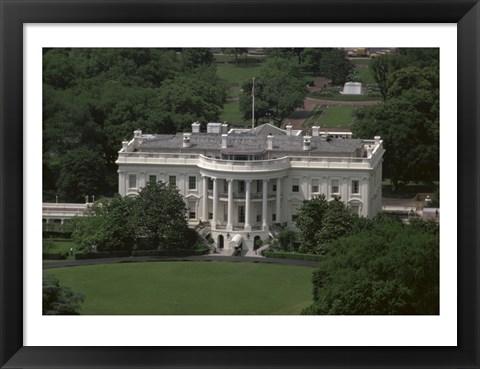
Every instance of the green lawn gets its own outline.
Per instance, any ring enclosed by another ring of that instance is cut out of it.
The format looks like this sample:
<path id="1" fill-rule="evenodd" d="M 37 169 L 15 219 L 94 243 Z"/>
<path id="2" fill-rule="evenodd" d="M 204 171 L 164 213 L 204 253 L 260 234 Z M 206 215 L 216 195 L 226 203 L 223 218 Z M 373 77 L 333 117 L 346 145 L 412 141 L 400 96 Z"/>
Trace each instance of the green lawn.
<path id="1" fill-rule="evenodd" d="M 226 121 L 229 125 L 240 126 L 251 126 L 251 120 L 244 120 L 241 113 L 239 109 L 239 100 L 235 101 L 229 101 L 224 104 L 224 108 L 223 112 L 220 117 L 220 121 L 222 122 Z"/>
<path id="2" fill-rule="evenodd" d="M 359 107 L 353 106 L 321 106 L 317 105 L 312 112 L 308 118 L 304 121 L 304 127 L 309 127 L 313 125 L 319 125 L 323 128 L 350 128 L 351 125 L 354 119 L 354 111 Z"/>
<path id="3" fill-rule="evenodd" d="M 217 75 L 222 78 L 226 80 L 231 84 L 240 85 L 244 82 L 254 77 L 258 76 L 262 66 L 258 65 L 247 66 L 239 64 L 240 65 L 228 64 L 218 64 L 217 67 Z"/>
<path id="4" fill-rule="evenodd" d="M 150 262 L 144 263 L 113 264 L 54 269 L 47 270 L 45 273 L 53 274 L 64 284 L 87 296 L 80 312 L 85 315 L 285 315 L 297 314 L 312 302 L 312 268 L 254 263 L 209 262 Z"/>
<path id="5" fill-rule="evenodd" d="M 366 101 L 381 101 L 381 97 L 375 97 L 364 95 L 345 95 L 337 93 L 326 91 L 314 91 L 316 92 L 309 93 L 309 97 L 325 100 L 336 101 L 351 101 L 355 102 Z"/>

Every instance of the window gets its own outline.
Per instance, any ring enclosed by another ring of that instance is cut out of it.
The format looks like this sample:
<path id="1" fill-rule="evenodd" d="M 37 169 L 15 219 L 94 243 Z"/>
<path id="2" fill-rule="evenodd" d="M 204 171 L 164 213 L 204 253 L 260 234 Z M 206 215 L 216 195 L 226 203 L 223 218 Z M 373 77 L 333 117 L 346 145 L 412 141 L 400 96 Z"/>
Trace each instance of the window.
<path id="1" fill-rule="evenodd" d="M 355 204 L 354 205 L 350 205 L 350 209 L 353 214 L 359 215 L 359 205 Z"/>
<path id="2" fill-rule="evenodd" d="M 208 215 L 208 219 L 213 219 L 213 213 L 209 212 Z"/>
<path id="3" fill-rule="evenodd" d="M 292 179 L 292 192 L 294 192 L 298 193 L 299 191 L 299 179 Z"/>
<path id="4" fill-rule="evenodd" d="M 256 219 L 257 222 L 261 222 L 262 221 L 261 214 L 257 214 Z"/>
<path id="5" fill-rule="evenodd" d="M 339 192 L 339 180 L 332 180 L 331 183 L 331 190 L 332 194 L 338 194 Z"/>
<path id="6" fill-rule="evenodd" d="M 135 188 L 137 187 L 136 183 L 137 185 L 137 176 L 134 174 L 130 174 L 129 177 L 129 188 Z"/>
<path id="7" fill-rule="evenodd" d="M 189 211 L 188 216 L 189 214 L 189 219 L 196 219 L 196 204 L 194 203 L 189 203 Z"/>
<path id="8" fill-rule="evenodd" d="M 226 180 L 224 180 L 224 192 L 227 192 L 228 190 L 228 181 Z"/>
<path id="9" fill-rule="evenodd" d="M 239 223 L 245 223 L 245 211 L 244 206 L 239 205 L 238 208 L 238 213 Z"/>
<path id="10" fill-rule="evenodd" d="M 174 186 L 176 186 L 176 176 L 169 176 L 169 185 Z"/>
<path id="11" fill-rule="evenodd" d="M 276 220 L 276 214 L 272 214 L 272 221 L 275 222 Z"/>
<path id="12" fill-rule="evenodd" d="M 156 175 L 150 175 L 149 178 L 149 183 L 155 183 L 157 182 Z"/>
<path id="13" fill-rule="evenodd" d="M 261 193 L 263 190 L 263 182 L 264 181 L 260 180 L 255 181 L 257 182 L 257 193 Z"/>
<path id="14" fill-rule="evenodd" d="M 208 178 L 208 190 L 213 190 L 213 180 L 212 178 Z"/>
<path id="15" fill-rule="evenodd" d="M 312 193 L 318 193 L 319 191 L 319 180 L 317 179 L 313 179 L 312 182 Z"/>
<path id="16" fill-rule="evenodd" d="M 196 177 L 194 176 L 189 176 L 189 190 L 196 190 Z"/>
<path id="17" fill-rule="evenodd" d="M 244 191 L 245 193 L 245 181 L 239 181 L 239 192 L 243 193 Z"/>
<path id="18" fill-rule="evenodd" d="M 352 183 L 352 194 L 359 194 L 359 181 L 357 180 L 353 180 Z"/>
<path id="19" fill-rule="evenodd" d="M 272 186 L 272 191 L 275 192 L 277 191 L 277 186 L 278 185 L 274 184 Z"/>

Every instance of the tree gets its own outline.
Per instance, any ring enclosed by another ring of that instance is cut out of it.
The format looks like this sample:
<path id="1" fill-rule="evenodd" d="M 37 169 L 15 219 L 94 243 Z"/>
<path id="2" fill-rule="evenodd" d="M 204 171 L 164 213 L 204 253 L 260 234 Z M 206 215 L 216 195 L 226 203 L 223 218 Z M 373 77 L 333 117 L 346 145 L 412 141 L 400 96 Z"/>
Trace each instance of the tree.
<path id="1" fill-rule="evenodd" d="M 323 253 L 323 249 L 324 245 L 342 236 L 352 234 L 354 230 L 358 230 L 358 225 L 360 224 L 359 217 L 351 212 L 347 206 L 337 197 L 328 202 L 324 193 L 309 200 L 304 200 L 301 207 L 297 211 L 295 219 L 295 225 L 299 228 L 302 242 L 300 248 L 300 252 L 307 253 Z"/>
<path id="2" fill-rule="evenodd" d="M 90 251 L 94 250 L 99 251 L 131 251 L 135 244 L 135 231 L 134 210 L 135 200 L 130 198 L 117 195 L 111 199 L 102 199 L 95 202 L 89 212 L 84 216 L 75 218 L 72 225 L 73 231 L 72 237 L 85 250 Z"/>
<path id="3" fill-rule="evenodd" d="M 161 182 L 152 182 L 140 191 L 139 195 L 135 200 L 135 223 L 138 237 L 144 236 L 151 240 L 155 246 L 166 249 L 190 248 L 194 246 L 187 243 L 186 236 L 188 231 L 187 210 L 183 197 L 179 192 L 176 186 L 172 186 Z"/>
<path id="4" fill-rule="evenodd" d="M 314 303 L 301 313 L 306 314 L 333 315 L 385 315 L 398 314 L 435 315 L 439 313 L 439 234 L 438 227 L 408 226 L 381 218 L 375 224 L 373 230 L 361 232 L 355 235 L 341 238 L 328 244 L 325 256 L 319 268 L 314 274 L 312 279 L 314 287 L 313 296 Z"/>
<path id="5" fill-rule="evenodd" d="M 85 201 L 85 196 L 97 195 L 103 193 L 103 183 L 105 171 L 105 162 L 100 155 L 84 146 L 81 146 L 76 149 L 73 149 L 59 158 L 60 168 L 60 175 L 57 183 L 57 187 L 60 198 L 73 202 L 81 202 Z"/>
<path id="6" fill-rule="evenodd" d="M 392 68 L 390 58 L 391 60 L 391 55 L 382 55 L 378 57 L 373 59 L 372 58 L 371 66 L 373 73 L 373 75 L 384 101 L 386 101 L 388 94 L 388 82 L 389 74 Z"/>
<path id="7" fill-rule="evenodd" d="M 278 251 L 292 252 L 297 251 L 295 247 L 295 242 L 298 237 L 297 232 L 288 228 L 286 228 L 279 231 L 276 235 L 270 247 L 271 250 Z M 263 244 L 263 240 L 262 242 L 259 247 Z"/>
<path id="8" fill-rule="evenodd" d="M 79 313 L 80 307 L 85 298 L 82 294 L 74 292 L 71 288 L 65 286 L 61 286 L 59 280 L 51 274 L 44 274 L 43 279 L 43 302 L 42 315 L 78 315 Z"/>
<path id="9" fill-rule="evenodd" d="M 334 85 L 341 85 L 348 81 L 354 70 L 354 65 L 345 57 L 344 50 L 332 48 L 308 48 L 303 50 L 302 57 L 302 68 L 306 71 L 331 79 Z"/>
<path id="10" fill-rule="evenodd" d="M 372 137 L 378 135 L 384 140 L 385 153 L 383 169 L 384 176 L 392 181 L 393 191 L 397 188 L 399 181 L 436 181 L 439 177 L 439 102 L 438 68 L 426 67 L 421 69 L 417 67 L 406 67 L 398 70 L 392 74 L 389 80 L 388 95 L 384 104 L 358 110 L 357 119 L 353 124 L 352 131 L 356 137 Z"/>
<path id="11" fill-rule="evenodd" d="M 156 108 L 151 110 L 148 120 L 155 123 L 150 123 L 149 129 L 154 132 L 167 133 L 172 133 L 184 130 L 189 129 L 192 122 L 197 121 L 203 123 L 218 121 L 221 112 L 226 98 L 226 85 L 217 75 L 214 67 L 201 66 L 171 80 L 166 80 L 158 91 L 153 104 Z M 165 132 L 164 127 L 171 127 L 171 132 Z"/>
<path id="12" fill-rule="evenodd" d="M 303 106 L 304 100 L 308 91 L 300 68 L 294 60 L 283 58 L 274 58 L 264 67 L 260 73 L 259 77 L 255 79 L 255 85 L 253 89 L 253 80 L 245 81 L 242 86 L 242 93 L 240 97 L 240 109 L 245 119 L 251 119 L 252 115 L 252 90 L 255 96 L 255 121 L 258 125 L 259 118 L 271 117 L 279 127 L 282 120 L 290 116 L 297 107 Z"/>
<path id="13" fill-rule="evenodd" d="M 248 48 L 226 48 L 222 49 L 224 54 L 230 54 L 234 55 L 235 59 L 235 63 L 237 66 L 238 62 L 238 55 L 242 55 L 245 54 L 245 64 L 248 64 L 248 60 L 247 58 L 248 52 Z"/>
<path id="14" fill-rule="evenodd" d="M 208 49 L 204 48 L 184 48 L 181 53 L 182 59 L 183 68 L 186 70 L 191 70 L 203 65 L 207 66 L 211 65 L 214 61 L 214 56 L 212 52 Z"/>

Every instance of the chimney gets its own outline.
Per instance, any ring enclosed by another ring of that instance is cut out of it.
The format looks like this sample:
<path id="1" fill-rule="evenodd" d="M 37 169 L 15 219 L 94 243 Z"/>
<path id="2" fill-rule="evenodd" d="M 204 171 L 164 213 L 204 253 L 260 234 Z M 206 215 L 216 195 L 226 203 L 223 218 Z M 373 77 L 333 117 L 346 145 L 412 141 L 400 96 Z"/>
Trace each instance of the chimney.
<path id="1" fill-rule="evenodd" d="M 142 132 L 139 128 L 138 130 L 134 131 L 134 147 L 136 150 L 140 146 L 142 142 L 141 137 L 142 139 Z"/>
<path id="2" fill-rule="evenodd" d="M 221 137 L 222 137 L 221 146 L 222 149 L 226 149 L 227 147 L 227 140 L 228 134 L 222 134 Z"/>
<path id="3" fill-rule="evenodd" d="M 303 150 L 306 151 L 310 150 L 310 148 L 311 140 L 310 142 L 311 136 L 307 135 L 305 137 L 304 135 L 303 144 Z"/>
<path id="4" fill-rule="evenodd" d="M 272 150 L 273 148 L 273 137 L 270 133 L 267 137 L 267 148 L 268 150 Z"/>
<path id="5" fill-rule="evenodd" d="M 200 128 L 201 124 L 198 122 L 194 122 L 194 124 L 193 122 L 191 126 L 192 128 L 192 133 L 200 133 Z"/>
<path id="6" fill-rule="evenodd" d="M 288 125 L 286 127 L 287 136 L 291 136 L 292 134 L 292 126 L 289 122 Z"/>
<path id="7" fill-rule="evenodd" d="M 375 146 L 379 146 L 380 145 L 380 141 L 381 137 L 379 136 L 375 136 L 374 138 L 375 142 Z"/>
<path id="8" fill-rule="evenodd" d="M 191 146 L 190 139 L 190 135 L 192 134 L 188 133 L 183 133 L 183 148 L 187 148 Z"/>
<path id="9" fill-rule="evenodd" d="M 224 124 L 222 124 L 221 128 L 221 132 L 222 134 L 226 134 L 228 133 L 228 129 L 229 125 L 228 125 L 225 120 Z"/>
<path id="10" fill-rule="evenodd" d="M 130 143 L 126 140 L 122 141 L 122 148 L 123 152 L 128 152 L 128 143 Z"/>
<path id="11" fill-rule="evenodd" d="M 371 147 L 367 147 L 367 158 L 371 158 L 372 156 L 372 149 Z"/>
<path id="12" fill-rule="evenodd" d="M 312 136 L 317 137 L 319 136 L 320 128 L 320 126 L 313 126 L 311 127 L 312 129 Z"/>

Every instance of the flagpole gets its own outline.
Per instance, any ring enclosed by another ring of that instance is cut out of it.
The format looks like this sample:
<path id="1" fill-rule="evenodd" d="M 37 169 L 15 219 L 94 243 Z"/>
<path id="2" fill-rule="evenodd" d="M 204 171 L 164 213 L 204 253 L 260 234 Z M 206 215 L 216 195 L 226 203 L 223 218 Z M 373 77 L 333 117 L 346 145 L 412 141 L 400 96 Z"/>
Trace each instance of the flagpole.
<path id="1" fill-rule="evenodd" d="M 255 78 L 253 77 L 252 95 L 252 131 L 254 128 L 254 117 L 255 99 L 255 91 L 254 93 L 255 85 Z"/>

